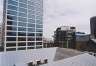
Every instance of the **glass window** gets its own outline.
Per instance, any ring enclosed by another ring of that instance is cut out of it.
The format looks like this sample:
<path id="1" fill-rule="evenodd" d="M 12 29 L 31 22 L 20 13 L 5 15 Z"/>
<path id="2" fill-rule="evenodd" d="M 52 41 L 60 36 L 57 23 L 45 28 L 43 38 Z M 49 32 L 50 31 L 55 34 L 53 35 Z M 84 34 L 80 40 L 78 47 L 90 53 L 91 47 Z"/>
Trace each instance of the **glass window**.
<path id="1" fill-rule="evenodd" d="M 18 22 L 18 26 L 22 26 L 26 27 L 26 23 L 20 22 Z"/>
<path id="2" fill-rule="evenodd" d="M 19 7 L 27 8 L 27 4 L 21 3 L 19 3 Z"/>
<path id="3" fill-rule="evenodd" d="M 25 22 L 27 22 L 27 18 L 18 17 L 18 21 Z"/>
<path id="4" fill-rule="evenodd" d="M 8 9 L 15 10 L 17 11 L 17 7 L 16 6 L 8 5 Z"/>
<path id="5" fill-rule="evenodd" d="M 34 47 L 28 47 L 28 49 L 34 49 Z"/>
<path id="6" fill-rule="evenodd" d="M 37 25 L 38 24 L 42 24 L 42 20 L 36 20 Z"/>
<path id="7" fill-rule="evenodd" d="M 29 16 L 31 14 L 35 14 L 35 11 L 33 10 L 28 10 Z"/>
<path id="8" fill-rule="evenodd" d="M 28 46 L 34 46 L 36 44 L 33 42 L 28 42 Z"/>
<path id="9" fill-rule="evenodd" d="M 20 13 L 19 11 L 19 16 L 23 17 L 27 17 L 27 13 Z"/>
<path id="10" fill-rule="evenodd" d="M 7 30 L 17 31 L 17 27 L 11 26 L 7 26 Z"/>
<path id="11" fill-rule="evenodd" d="M 28 28 L 28 31 L 31 32 L 35 32 L 35 28 Z"/>
<path id="12" fill-rule="evenodd" d="M 25 47 L 20 47 L 22 48 L 18 48 L 18 50 L 25 50 L 27 48 Z"/>
<path id="13" fill-rule="evenodd" d="M 43 29 L 36 29 L 36 32 L 43 32 Z"/>
<path id="14" fill-rule="evenodd" d="M 20 0 L 18 1 L 26 4 L 27 4 L 27 0 Z"/>
<path id="15" fill-rule="evenodd" d="M 10 48 L 6 49 L 6 51 L 15 51 L 17 49 L 15 48 Z"/>
<path id="16" fill-rule="evenodd" d="M 16 36 L 16 32 L 7 32 L 7 36 Z"/>
<path id="17" fill-rule="evenodd" d="M 36 38 L 36 41 L 42 41 L 42 38 Z"/>
<path id="18" fill-rule="evenodd" d="M 18 37 L 18 41 L 26 41 L 26 37 Z"/>
<path id="19" fill-rule="evenodd" d="M 36 25 L 36 28 L 43 28 L 43 25 Z"/>
<path id="20" fill-rule="evenodd" d="M 7 10 L 7 14 L 14 15 L 18 16 L 17 15 L 17 12 L 15 11 Z"/>
<path id="21" fill-rule="evenodd" d="M 35 24 L 28 24 L 28 27 L 35 27 Z"/>
<path id="22" fill-rule="evenodd" d="M 42 48 L 42 46 L 36 46 L 36 49 L 38 49 Z"/>
<path id="23" fill-rule="evenodd" d="M 35 19 L 35 15 L 33 15 L 30 13 L 29 12 L 28 18 Z"/>
<path id="24" fill-rule="evenodd" d="M 21 42 L 23 43 L 18 43 L 18 46 L 26 46 L 26 42 Z"/>
<path id="25" fill-rule="evenodd" d="M 16 41 L 16 37 L 6 37 L 7 39 L 7 41 Z"/>
<path id="26" fill-rule="evenodd" d="M 26 31 L 26 28 L 22 27 L 18 27 L 18 31 Z"/>
<path id="27" fill-rule="evenodd" d="M 28 36 L 35 36 L 35 33 L 28 33 Z"/>
<path id="28" fill-rule="evenodd" d="M 20 8 L 19 6 L 19 12 L 22 12 L 27 13 L 27 9 L 23 8 Z"/>
<path id="29" fill-rule="evenodd" d="M 35 10 L 35 7 L 33 6 L 28 5 L 28 9 L 31 10 Z"/>
<path id="30" fill-rule="evenodd" d="M 18 36 L 26 36 L 26 33 L 20 32 L 18 32 Z"/>
<path id="31" fill-rule="evenodd" d="M 8 0 L 8 4 L 11 4 L 17 6 L 18 4 L 19 3 L 13 0 Z"/>
<path id="32" fill-rule="evenodd" d="M 35 38 L 34 38 L 30 37 L 32 38 L 28 37 L 28 41 L 35 41 Z"/>
<path id="33" fill-rule="evenodd" d="M 7 25 L 13 25 L 17 26 L 17 22 L 13 21 L 7 21 Z"/>
<path id="34" fill-rule="evenodd" d="M 6 46 L 9 47 L 16 46 L 16 43 L 7 43 Z"/>
<path id="35" fill-rule="evenodd" d="M 36 33 L 36 36 L 42 36 L 42 33 Z"/>
<path id="36" fill-rule="evenodd" d="M 35 23 L 35 20 L 31 19 L 28 19 L 28 22 L 33 23 Z"/>
<path id="37" fill-rule="evenodd" d="M 31 5 L 35 5 L 35 3 L 31 1 L 28 1 L 28 4 Z"/>
<path id="38" fill-rule="evenodd" d="M 7 14 L 7 19 L 17 21 L 17 17 L 16 16 L 8 15 Z"/>

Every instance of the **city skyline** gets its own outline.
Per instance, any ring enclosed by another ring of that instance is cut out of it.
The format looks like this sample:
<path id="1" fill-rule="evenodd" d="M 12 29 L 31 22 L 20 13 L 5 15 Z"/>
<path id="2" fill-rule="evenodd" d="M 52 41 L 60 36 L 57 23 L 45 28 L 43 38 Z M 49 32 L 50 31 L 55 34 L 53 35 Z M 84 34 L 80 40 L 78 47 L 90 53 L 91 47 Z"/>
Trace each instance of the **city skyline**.
<path id="1" fill-rule="evenodd" d="M 51 38 L 52 38 L 52 36 L 56 28 L 62 26 L 62 25 L 65 26 L 75 26 L 77 30 L 78 31 L 87 32 L 85 33 L 90 33 L 90 17 L 94 16 L 96 15 L 96 11 L 95 4 L 96 6 L 95 2 L 96 2 L 95 0 L 84 0 L 86 1 L 80 0 L 73 0 L 75 1 L 67 0 L 44 0 L 44 37 Z M 2 6 L 0 6 L 0 15 L 3 15 L 1 14 Z M 0 1 L 0 5 L 2 4 Z M 0 0 L 1 1 L 3 0 Z"/>

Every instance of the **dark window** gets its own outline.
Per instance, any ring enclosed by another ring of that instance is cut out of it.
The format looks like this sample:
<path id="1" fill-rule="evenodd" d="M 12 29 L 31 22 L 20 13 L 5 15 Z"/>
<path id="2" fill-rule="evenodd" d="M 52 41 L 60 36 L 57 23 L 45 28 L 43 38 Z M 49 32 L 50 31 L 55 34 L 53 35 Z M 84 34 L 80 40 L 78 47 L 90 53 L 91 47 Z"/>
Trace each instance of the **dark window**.
<path id="1" fill-rule="evenodd" d="M 7 41 L 16 41 L 16 37 L 6 37 L 7 39 Z"/>
<path id="2" fill-rule="evenodd" d="M 48 59 L 45 59 L 44 62 L 45 64 L 48 63 Z"/>
<path id="3" fill-rule="evenodd" d="M 8 4 L 11 4 L 17 6 L 18 4 L 19 3 L 13 0 L 8 0 Z"/>
<path id="4" fill-rule="evenodd" d="M 22 42 L 24 43 L 18 43 L 18 46 L 26 46 L 26 42 Z"/>
<path id="5" fill-rule="evenodd" d="M 17 27 L 9 26 L 7 26 L 7 30 L 10 30 L 17 31 Z"/>
<path id="6" fill-rule="evenodd" d="M 42 64 L 41 61 L 37 61 L 37 65 L 41 65 Z"/>
<path id="7" fill-rule="evenodd" d="M 26 38 L 24 37 L 18 37 L 18 41 L 26 41 Z"/>
<path id="8" fill-rule="evenodd" d="M 18 50 L 25 50 L 27 48 L 25 47 L 21 47 L 23 48 L 18 48 Z"/>
<path id="9" fill-rule="evenodd" d="M 28 36 L 35 36 L 35 34 L 33 33 L 28 33 Z"/>
<path id="10" fill-rule="evenodd" d="M 34 49 L 34 47 L 28 47 L 28 49 Z"/>
<path id="11" fill-rule="evenodd" d="M 26 36 L 26 33 L 20 32 L 18 32 L 18 36 Z"/>
<path id="12" fill-rule="evenodd" d="M 16 32 L 7 32 L 7 36 L 16 36 Z"/>
<path id="13" fill-rule="evenodd" d="M 30 37 L 32 38 L 28 37 L 28 41 L 34 41 L 36 39 L 34 38 Z"/>
<path id="14" fill-rule="evenodd" d="M 9 25 L 13 25 L 17 26 L 17 22 L 13 21 L 7 21 L 8 26 Z"/>
<path id="15" fill-rule="evenodd" d="M 43 25 L 36 25 L 36 28 L 43 28 Z"/>
<path id="16" fill-rule="evenodd" d="M 35 23 L 35 20 L 33 19 L 28 19 L 28 22 L 33 23 Z"/>
<path id="17" fill-rule="evenodd" d="M 32 62 L 31 62 L 27 64 L 29 65 L 27 66 L 36 66 L 32 64 L 34 63 Z"/>
<path id="18" fill-rule="evenodd" d="M 42 42 L 36 42 L 36 45 L 42 45 Z"/>
<path id="19" fill-rule="evenodd" d="M 28 46 L 34 46 L 36 44 L 33 42 L 28 42 Z"/>
<path id="20" fill-rule="evenodd" d="M 36 41 L 42 41 L 42 36 L 41 38 L 37 37 L 39 38 L 36 38 Z"/>
<path id="21" fill-rule="evenodd" d="M 8 15 L 7 14 L 7 19 L 17 21 L 17 17 L 16 16 Z"/>
<path id="22" fill-rule="evenodd" d="M 6 49 L 6 51 L 15 51 L 17 49 L 15 48 L 10 48 Z"/>
<path id="23" fill-rule="evenodd" d="M 16 46 L 16 43 L 7 43 L 6 46 L 9 47 Z"/>
<path id="24" fill-rule="evenodd" d="M 17 15 L 17 12 L 15 11 L 7 10 L 7 14 L 14 15 L 18 16 Z"/>
<path id="25" fill-rule="evenodd" d="M 26 31 L 26 28 L 22 27 L 18 27 L 18 31 Z"/>
<path id="26" fill-rule="evenodd" d="M 28 27 L 35 27 L 35 24 L 28 24 Z"/>
<path id="27" fill-rule="evenodd" d="M 42 48 L 42 46 L 36 46 L 36 49 L 38 49 Z"/>
<path id="28" fill-rule="evenodd" d="M 43 29 L 36 29 L 36 32 L 43 32 Z"/>
<path id="29" fill-rule="evenodd" d="M 42 36 L 42 33 L 36 33 L 36 36 Z"/>

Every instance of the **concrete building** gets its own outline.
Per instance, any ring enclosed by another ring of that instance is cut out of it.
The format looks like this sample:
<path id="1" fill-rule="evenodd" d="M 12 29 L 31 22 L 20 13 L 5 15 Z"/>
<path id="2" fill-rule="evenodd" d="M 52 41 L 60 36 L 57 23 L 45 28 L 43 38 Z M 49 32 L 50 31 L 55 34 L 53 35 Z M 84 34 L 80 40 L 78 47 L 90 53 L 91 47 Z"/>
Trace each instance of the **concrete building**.
<path id="1" fill-rule="evenodd" d="M 90 25 L 91 33 L 92 38 L 96 38 L 96 16 L 92 17 L 91 17 L 90 21 Z"/>
<path id="2" fill-rule="evenodd" d="M 4 47 L 4 51 L 9 51 L 24 50 L 31 49 L 42 48 L 43 46 L 42 42 L 43 28 L 43 0 L 3 0 L 3 16 L 2 31 L 2 46 Z"/>
<path id="3" fill-rule="evenodd" d="M 75 36 L 76 28 L 75 27 L 67 26 L 60 26 L 62 27 L 58 27 L 55 32 L 54 35 L 54 46 L 58 47 L 69 48 L 75 48 L 75 43 L 76 37 Z"/>

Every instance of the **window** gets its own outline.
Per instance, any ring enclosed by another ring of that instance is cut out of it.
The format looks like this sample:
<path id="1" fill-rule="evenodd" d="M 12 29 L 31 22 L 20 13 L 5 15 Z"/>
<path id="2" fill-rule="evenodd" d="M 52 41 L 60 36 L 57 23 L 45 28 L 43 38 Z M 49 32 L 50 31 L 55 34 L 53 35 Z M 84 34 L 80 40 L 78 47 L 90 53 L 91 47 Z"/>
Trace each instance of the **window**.
<path id="1" fill-rule="evenodd" d="M 6 37 L 7 39 L 7 41 L 16 41 L 16 37 Z"/>
<path id="2" fill-rule="evenodd" d="M 17 26 L 17 22 L 13 21 L 7 21 L 7 25 L 12 25 Z"/>
<path id="3" fill-rule="evenodd" d="M 15 10 L 17 11 L 17 7 L 12 5 L 8 5 L 8 9 Z"/>
<path id="4" fill-rule="evenodd" d="M 19 3 L 19 7 L 27 8 L 27 4 L 21 3 Z"/>
<path id="5" fill-rule="evenodd" d="M 36 45 L 42 45 L 42 42 L 36 42 Z"/>
<path id="6" fill-rule="evenodd" d="M 36 44 L 33 42 L 28 42 L 28 46 L 34 46 Z"/>
<path id="7" fill-rule="evenodd" d="M 18 43 L 18 46 L 26 46 L 26 42 L 21 42 L 23 43 Z"/>
<path id="8" fill-rule="evenodd" d="M 29 13 L 28 16 L 28 18 L 35 19 L 35 15 L 32 14 L 34 13 Z"/>
<path id="9" fill-rule="evenodd" d="M 23 22 L 27 22 L 27 18 L 25 18 L 19 17 L 18 20 L 19 21 Z"/>
<path id="10" fill-rule="evenodd" d="M 15 51 L 17 49 L 15 48 L 10 48 L 6 49 L 6 51 Z"/>
<path id="11" fill-rule="evenodd" d="M 43 28 L 43 25 L 36 25 L 36 28 Z"/>
<path id="12" fill-rule="evenodd" d="M 18 48 L 18 50 L 25 50 L 27 48 L 25 47 L 20 47 L 22 48 Z"/>
<path id="13" fill-rule="evenodd" d="M 31 32 L 35 32 L 35 28 L 28 28 L 28 31 Z"/>
<path id="14" fill-rule="evenodd" d="M 28 24 L 28 27 L 35 27 L 35 24 Z"/>
<path id="15" fill-rule="evenodd" d="M 32 62 L 31 62 L 27 64 L 29 65 L 27 66 L 36 66 L 32 64 L 34 63 Z"/>
<path id="16" fill-rule="evenodd" d="M 11 4 L 17 6 L 18 4 L 16 1 L 12 0 L 8 0 L 8 4 Z"/>
<path id="17" fill-rule="evenodd" d="M 20 22 L 18 22 L 18 26 L 22 26 L 26 27 L 26 23 Z"/>
<path id="18" fill-rule="evenodd" d="M 17 16 L 7 15 L 7 19 L 17 21 Z"/>
<path id="19" fill-rule="evenodd" d="M 16 43 L 8 43 L 7 42 L 6 47 L 9 47 L 16 46 Z"/>
<path id="20" fill-rule="evenodd" d="M 20 32 L 18 32 L 18 36 L 26 36 L 26 33 Z"/>
<path id="21" fill-rule="evenodd" d="M 35 20 L 33 19 L 28 19 L 28 22 L 33 23 L 35 23 Z"/>
<path id="22" fill-rule="evenodd" d="M 17 16 L 17 12 L 15 11 L 7 10 L 7 14 L 13 15 Z"/>
<path id="23" fill-rule="evenodd" d="M 18 1 L 26 4 L 27 4 L 27 0 L 20 0 Z"/>
<path id="24" fill-rule="evenodd" d="M 19 12 L 27 13 L 27 9 L 23 8 L 20 8 L 19 6 Z"/>
<path id="25" fill-rule="evenodd" d="M 18 37 L 18 41 L 26 41 L 26 37 Z"/>
<path id="26" fill-rule="evenodd" d="M 18 31 L 26 31 L 26 28 L 22 27 L 18 27 Z"/>
<path id="27" fill-rule="evenodd" d="M 35 36 L 35 34 L 33 33 L 28 33 L 28 36 Z"/>
<path id="28" fill-rule="evenodd" d="M 28 41 L 34 41 L 36 39 L 34 38 L 30 37 L 32 38 L 28 37 Z"/>
<path id="29" fill-rule="evenodd" d="M 20 13 L 19 11 L 19 16 L 23 17 L 27 17 L 27 13 Z"/>
<path id="30" fill-rule="evenodd" d="M 36 32 L 43 32 L 43 29 L 36 29 Z"/>
<path id="31" fill-rule="evenodd" d="M 36 36 L 42 36 L 42 33 L 36 33 Z"/>
<path id="32" fill-rule="evenodd" d="M 16 36 L 16 32 L 7 32 L 7 36 Z"/>
<path id="33" fill-rule="evenodd" d="M 17 31 L 17 27 L 9 26 L 7 26 L 7 30 Z"/>

